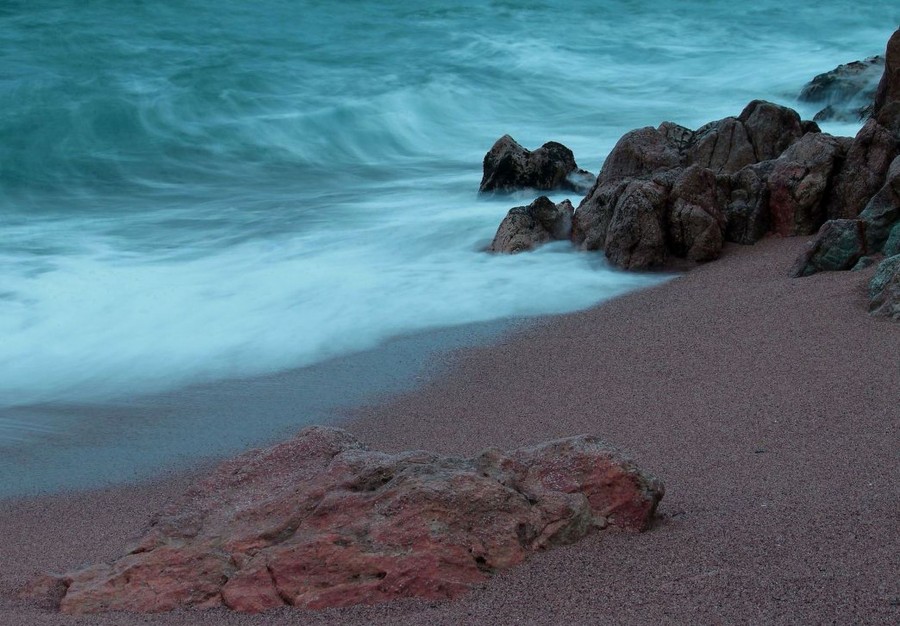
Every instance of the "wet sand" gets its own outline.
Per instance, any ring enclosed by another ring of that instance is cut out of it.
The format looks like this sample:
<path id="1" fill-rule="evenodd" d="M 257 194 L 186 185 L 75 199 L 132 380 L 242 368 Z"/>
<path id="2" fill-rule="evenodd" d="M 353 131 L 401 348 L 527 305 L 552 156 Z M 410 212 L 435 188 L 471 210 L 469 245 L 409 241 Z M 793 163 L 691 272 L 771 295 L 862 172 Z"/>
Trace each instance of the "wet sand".
<path id="1" fill-rule="evenodd" d="M 599 534 L 572 546 L 542 553 L 455 602 L 402 601 L 378 606 L 316 612 L 281 610 L 252 617 L 222 610 L 143 616 L 116 614 L 73 618 L 15 598 L 14 590 L 38 570 L 61 571 L 116 556 L 145 528 L 150 514 L 192 480 L 186 473 L 135 486 L 0 502 L 0 624 L 390 624 L 789 623 L 886 624 L 900 620 L 900 325 L 867 316 L 864 292 L 871 271 L 787 279 L 787 272 L 803 241 L 768 239 L 752 247 L 728 246 L 723 258 L 663 285 L 628 295 L 583 313 L 547 318 L 488 346 L 455 352 L 446 358 L 446 373 L 417 388 L 375 405 L 356 408 L 341 424 L 378 449 L 424 448 L 447 453 L 471 454 L 489 445 L 508 447 L 579 433 L 594 433 L 629 452 L 643 467 L 659 475 L 668 487 L 655 528 L 641 535 Z"/>

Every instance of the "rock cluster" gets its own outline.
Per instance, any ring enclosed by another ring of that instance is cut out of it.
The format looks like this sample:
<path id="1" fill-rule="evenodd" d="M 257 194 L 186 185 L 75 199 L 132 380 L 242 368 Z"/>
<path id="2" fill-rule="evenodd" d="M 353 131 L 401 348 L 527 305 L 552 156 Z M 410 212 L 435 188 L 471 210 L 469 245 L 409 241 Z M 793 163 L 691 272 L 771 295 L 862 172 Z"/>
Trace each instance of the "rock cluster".
<path id="1" fill-rule="evenodd" d="M 289 442 L 228 461 L 155 519 L 150 530 L 128 554 L 114 562 L 36 581 L 31 590 L 55 597 L 62 612 L 77 614 L 111 610 L 155 612 L 178 608 L 226 606 L 239 611 L 254 612 L 287 605 L 316 608 L 375 603 L 401 597 L 446 598 L 457 596 L 498 570 L 521 563 L 531 552 L 573 542 L 598 529 L 613 527 L 636 531 L 646 529 L 663 494 L 663 485 L 593 437 L 573 437 L 506 452 L 491 448 L 470 459 L 444 457 L 425 452 L 408 452 L 392 455 L 368 450 L 346 431 L 313 426 Z"/>
<path id="2" fill-rule="evenodd" d="M 599 175 L 573 214 L 567 201 L 556 206 L 545 196 L 526 207 L 514 207 L 500 226 L 490 250 L 497 252 L 519 252 L 548 241 L 568 238 L 583 250 L 602 250 L 610 263 L 621 268 L 641 270 L 664 266 L 676 258 L 705 263 L 718 257 L 725 241 L 751 245 L 770 232 L 782 236 L 817 235 L 791 269 L 794 276 L 807 276 L 817 272 L 860 268 L 900 253 L 900 29 L 891 36 L 885 55 L 846 65 L 815 78 L 802 92 L 801 99 L 831 104 L 868 100 L 871 116 L 853 139 L 823 134 L 815 122 L 803 121 L 793 109 L 763 101 L 753 101 L 737 116 L 714 121 L 694 131 L 670 122 L 625 133 L 609 154 Z M 485 179 L 489 179 L 488 163 L 491 152 L 485 160 Z M 883 71 L 876 90 L 874 86 L 878 73 Z"/>
<path id="3" fill-rule="evenodd" d="M 884 72 L 877 91 L 873 114 L 850 145 L 829 197 L 826 213 L 830 220 L 823 224 L 816 237 L 796 261 L 792 271 L 794 276 L 807 276 L 820 271 L 845 270 L 868 266 L 882 256 L 888 257 L 878 269 L 870 290 L 873 313 L 896 317 L 891 300 L 897 289 L 887 276 L 897 267 L 887 261 L 900 253 L 900 29 L 890 39 L 885 55 Z"/>
<path id="4" fill-rule="evenodd" d="M 821 132 L 814 124 L 804 123 L 793 109 L 762 101 L 752 101 L 738 117 L 729 117 L 706 125 L 695 131 L 669 122 L 632 131 L 621 138 L 608 157 L 593 187 L 574 212 L 573 241 L 585 250 L 603 250 L 611 264 L 628 269 L 645 269 L 665 265 L 672 257 L 704 262 L 717 258 L 725 240 L 751 244 L 771 230 L 785 235 L 812 234 L 824 219 L 823 200 L 830 177 L 842 158 L 847 144 Z"/>

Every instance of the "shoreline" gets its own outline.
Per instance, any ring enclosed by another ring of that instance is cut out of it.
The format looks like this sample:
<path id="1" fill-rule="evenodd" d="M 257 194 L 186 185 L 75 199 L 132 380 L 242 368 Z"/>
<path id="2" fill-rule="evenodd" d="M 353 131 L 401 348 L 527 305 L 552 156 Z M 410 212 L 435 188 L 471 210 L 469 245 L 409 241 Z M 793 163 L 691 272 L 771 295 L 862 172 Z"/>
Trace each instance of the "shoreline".
<path id="1" fill-rule="evenodd" d="M 656 527 L 642 536 L 596 535 L 574 545 L 534 556 L 528 563 L 497 575 L 489 584 L 454 602 L 402 601 L 379 606 L 312 612 L 289 609 L 253 616 L 217 611 L 143 615 L 62 616 L 12 597 L 11 591 L 35 570 L 63 570 L 117 556 L 126 542 L 140 534 L 152 512 L 190 483 L 193 474 L 180 473 L 136 485 L 3 501 L 0 517 L 8 565 L 0 579 L 0 624 L 167 624 L 394 623 L 413 624 L 597 622 L 821 622 L 885 623 L 900 616 L 900 591 L 894 578 L 900 552 L 900 523 L 896 518 L 900 472 L 896 459 L 900 406 L 900 333 L 893 322 L 868 316 L 862 290 L 871 271 L 788 278 L 786 272 L 808 238 L 766 239 L 751 247 L 728 245 L 722 258 L 666 283 L 630 293 L 582 312 L 540 318 L 494 342 L 443 355 L 438 373 L 419 385 L 358 406 L 335 425 L 346 428 L 375 450 L 423 449 L 465 455 L 493 445 L 506 448 L 588 431 L 629 452 L 641 467 L 658 475 L 668 486 Z"/>

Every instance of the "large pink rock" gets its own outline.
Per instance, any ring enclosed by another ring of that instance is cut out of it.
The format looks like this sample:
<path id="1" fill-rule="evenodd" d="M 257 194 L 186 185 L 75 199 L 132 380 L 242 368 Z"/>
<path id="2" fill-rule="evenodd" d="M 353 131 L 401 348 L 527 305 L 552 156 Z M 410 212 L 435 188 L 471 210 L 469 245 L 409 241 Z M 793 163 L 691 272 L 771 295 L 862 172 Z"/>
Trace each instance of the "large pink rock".
<path id="1" fill-rule="evenodd" d="M 444 457 L 422 451 L 391 455 L 369 450 L 345 431 L 314 426 L 288 442 L 229 461 L 160 515 L 140 543 L 119 560 L 40 581 L 31 588 L 52 591 L 62 612 L 78 614 L 110 610 L 157 612 L 183 607 L 225 607 L 252 612 L 288 605 L 317 608 L 376 603 L 402 597 L 453 598 L 488 578 L 493 571 L 517 565 L 535 551 L 573 542 L 598 528 L 615 527 L 636 531 L 647 529 L 664 487 L 594 437 L 580 436 L 505 452 L 492 448 L 471 459 Z"/>

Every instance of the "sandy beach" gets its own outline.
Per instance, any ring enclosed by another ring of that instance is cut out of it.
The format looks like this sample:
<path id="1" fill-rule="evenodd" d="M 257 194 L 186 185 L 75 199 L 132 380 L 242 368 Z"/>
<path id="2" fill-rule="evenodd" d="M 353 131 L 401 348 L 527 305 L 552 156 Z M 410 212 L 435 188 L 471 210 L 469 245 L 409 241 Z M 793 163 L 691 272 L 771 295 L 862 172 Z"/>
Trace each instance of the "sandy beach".
<path id="1" fill-rule="evenodd" d="M 17 598 L 14 592 L 37 571 L 62 571 L 115 557 L 146 528 L 150 515 L 193 480 L 190 474 L 98 491 L 0 501 L 0 625 L 247 624 L 647 624 L 795 623 L 886 624 L 900 621 L 900 325 L 867 315 L 865 289 L 872 271 L 824 273 L 801 279 L 788 278 L 788 269 L 807 239 L 768 238 L 749 248 L 729 243 L 720 259 L 659 286 L 636 292 L 581 313 L 546 318 L 490 345 L 454 351 L 445 357 L 446 373 L 377 405 L 357 407 L 339 423 L 376 449 L 392 451 L 414 448 L 467 455 L 491 445 L 506 448 L 579 433 L 596 434 L 622 449 L 665 482 L 666 491 L 655 527 L 640 535 L 600 533 L 572 546 L 538 554 L 524 565 L 502 573 L 460 600 L 449 602 L 402 601 L 385 605 L 316 612 L 283 610 L 252 616 L 222 610 L 146 615 L 109 614 L 74 618 Z"/>

